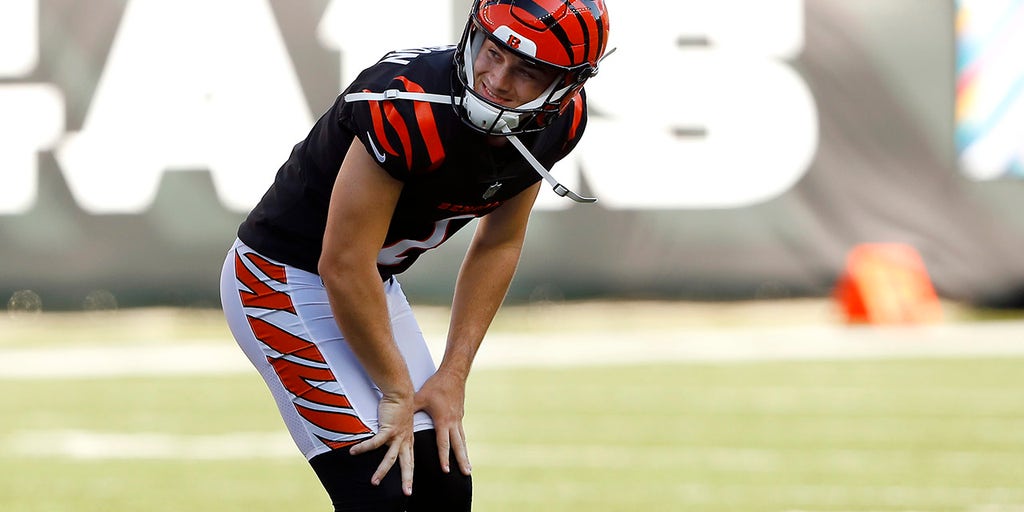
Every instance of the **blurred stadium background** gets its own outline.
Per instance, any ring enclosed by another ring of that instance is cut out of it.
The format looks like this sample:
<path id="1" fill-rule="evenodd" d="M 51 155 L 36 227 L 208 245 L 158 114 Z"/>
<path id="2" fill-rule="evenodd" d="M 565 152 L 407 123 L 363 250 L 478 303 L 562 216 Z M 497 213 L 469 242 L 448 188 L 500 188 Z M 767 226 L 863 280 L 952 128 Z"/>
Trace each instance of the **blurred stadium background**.
<path id="1" fill-rule="evenodd" d="M 684 0 L 659 4 L 610 0 L 615 53 L 589 88 L 593 114 L 578 153 L 555 169 L 565 183 L 601 198 L 596 206 L 571 205 L 544 191 L 519 273 L 472 380 L 468 422 L 480 510 L 934 511 L 1021 512 L 1024 506 L 1024 234 L 1024 0 Z M 349 2 L 336 0 L 10 0 L 0 3 L 0 296 L 7 304 L 0 331 L 0 511 L 327 509 L 316 482 L 285 436 L 262 385 L 235 348 L 216 310 L 218 269 L 240 219 L 264 190 L 289 149 L 352 76 L 389 49 L 452 43 L 464 24 L 468 0 Z M 402 281 L 432 341 L 443 339 L 446 303 L 467 235 L 424 257 Z"/>

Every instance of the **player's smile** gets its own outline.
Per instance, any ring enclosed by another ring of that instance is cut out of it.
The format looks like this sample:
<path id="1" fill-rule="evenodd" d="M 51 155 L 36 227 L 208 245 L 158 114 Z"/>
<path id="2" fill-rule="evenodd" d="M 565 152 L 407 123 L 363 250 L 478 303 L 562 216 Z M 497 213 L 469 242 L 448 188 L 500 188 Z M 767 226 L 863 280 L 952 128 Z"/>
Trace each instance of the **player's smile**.
<path id="1" fill-rule="evenodd" d="M 488 39 L 484 43 L 474 62 L 475 82 L 474 90 L 483 97 L 497 104 L 509 107 L 518 107 L 537 99 L 553 81 L 558 73 L 556 69 L 536 65 L 501 47 Z"/>
<path id="2" fill-rule="evenodd" d="M 515 106 L 510 99 L 502 97 L 496 93 L 483 81 L 481 81 L 478 92 L 486 98 L 496 103 L 511 106 Z"/>

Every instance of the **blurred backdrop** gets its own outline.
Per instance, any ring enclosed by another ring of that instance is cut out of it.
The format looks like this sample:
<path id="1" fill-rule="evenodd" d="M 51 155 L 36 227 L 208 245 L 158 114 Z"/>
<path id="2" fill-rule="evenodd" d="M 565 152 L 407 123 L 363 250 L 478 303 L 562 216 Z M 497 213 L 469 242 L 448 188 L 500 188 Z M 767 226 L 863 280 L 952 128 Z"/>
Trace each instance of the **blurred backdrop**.
<path id="1" fill-rule="evenodd" d="M 575 205 L 544 190 L 510 299 L 514 301 L 607 297 L 721 300 L 828 296 L 852 248 L 862 243 L 899 242 L 918 250 L 941 297 L 981 306 L 1024 307 L 1024 129 L 1024 60 L 1007 57 L 1024 52 L 1024 2 L 1013 0 L 740 0 L 649 2 L 609 0 L 615 53 L 604 63 L 600 76 L 589 82 L 592 120 L 578 151 L 554 171 L 565 184 L 601 198 L 597 205 Z M 69 310 L 160 305 L 216 307 L 220 265 L 240 220 L 268 186 L 278 166 L 349 79 L 388 50 L 455 43 L 464 26 L 468 0 L 353 2 L 338 0 L 7 0 L 0 7 L 0 298 L 21 309 Z M 469 234 L 464 233 L 422 260 L 403 280 L 411 300 L 445 302 Z"/>

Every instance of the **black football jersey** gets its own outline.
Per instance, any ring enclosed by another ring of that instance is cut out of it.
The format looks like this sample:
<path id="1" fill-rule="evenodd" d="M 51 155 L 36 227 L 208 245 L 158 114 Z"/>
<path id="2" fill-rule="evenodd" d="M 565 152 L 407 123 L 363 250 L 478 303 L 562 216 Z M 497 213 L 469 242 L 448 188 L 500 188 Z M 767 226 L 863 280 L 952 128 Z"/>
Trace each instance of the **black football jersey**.
<path id="1" fill-rule="evenodd" d="M 354 139 L 358 138 L 384 171 L 404 184 L 377 262 L 382 278 L 407 270 L 422 252 L 435 248 L 476 217 L 485 215 L 541 179 L 511 144 L 489 145 L 486 136 L 465 125 L 452 105 L 405 99 L 345 102 L 345 95 L 352 92 L 382 92 L 389 89 L 447 95 L 451 93 L 454 46 L 390 53 L 373 66 L 364 70 L 316 123 L 303 141 L 297 144 L 277 174 L 273 184 L 238 229 L 240 240 L 267 257 L 317 274 L 331 191 L 345 154 Z M 569 108 L 546 129 L 519 137 L 547 169 L 574 149 L 586 125 L 585 95 L 576 96 Z"/>

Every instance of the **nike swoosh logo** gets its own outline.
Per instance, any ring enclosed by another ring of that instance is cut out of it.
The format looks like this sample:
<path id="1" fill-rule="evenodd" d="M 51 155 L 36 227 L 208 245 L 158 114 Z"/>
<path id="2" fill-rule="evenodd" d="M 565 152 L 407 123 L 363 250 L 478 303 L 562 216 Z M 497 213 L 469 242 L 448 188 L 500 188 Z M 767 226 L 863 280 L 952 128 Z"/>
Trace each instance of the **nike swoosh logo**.
<path id="1" fill-rule="evenodd" d="M 369 131 L 367 131 L 367 139 L 369 142 L 372 150 L 376 158 L 380 163 L 384 163 L 386 159 L 386 154 L 382 153 L 377 147 L 374 142 L 373 137 L 371 136 Z"/>

